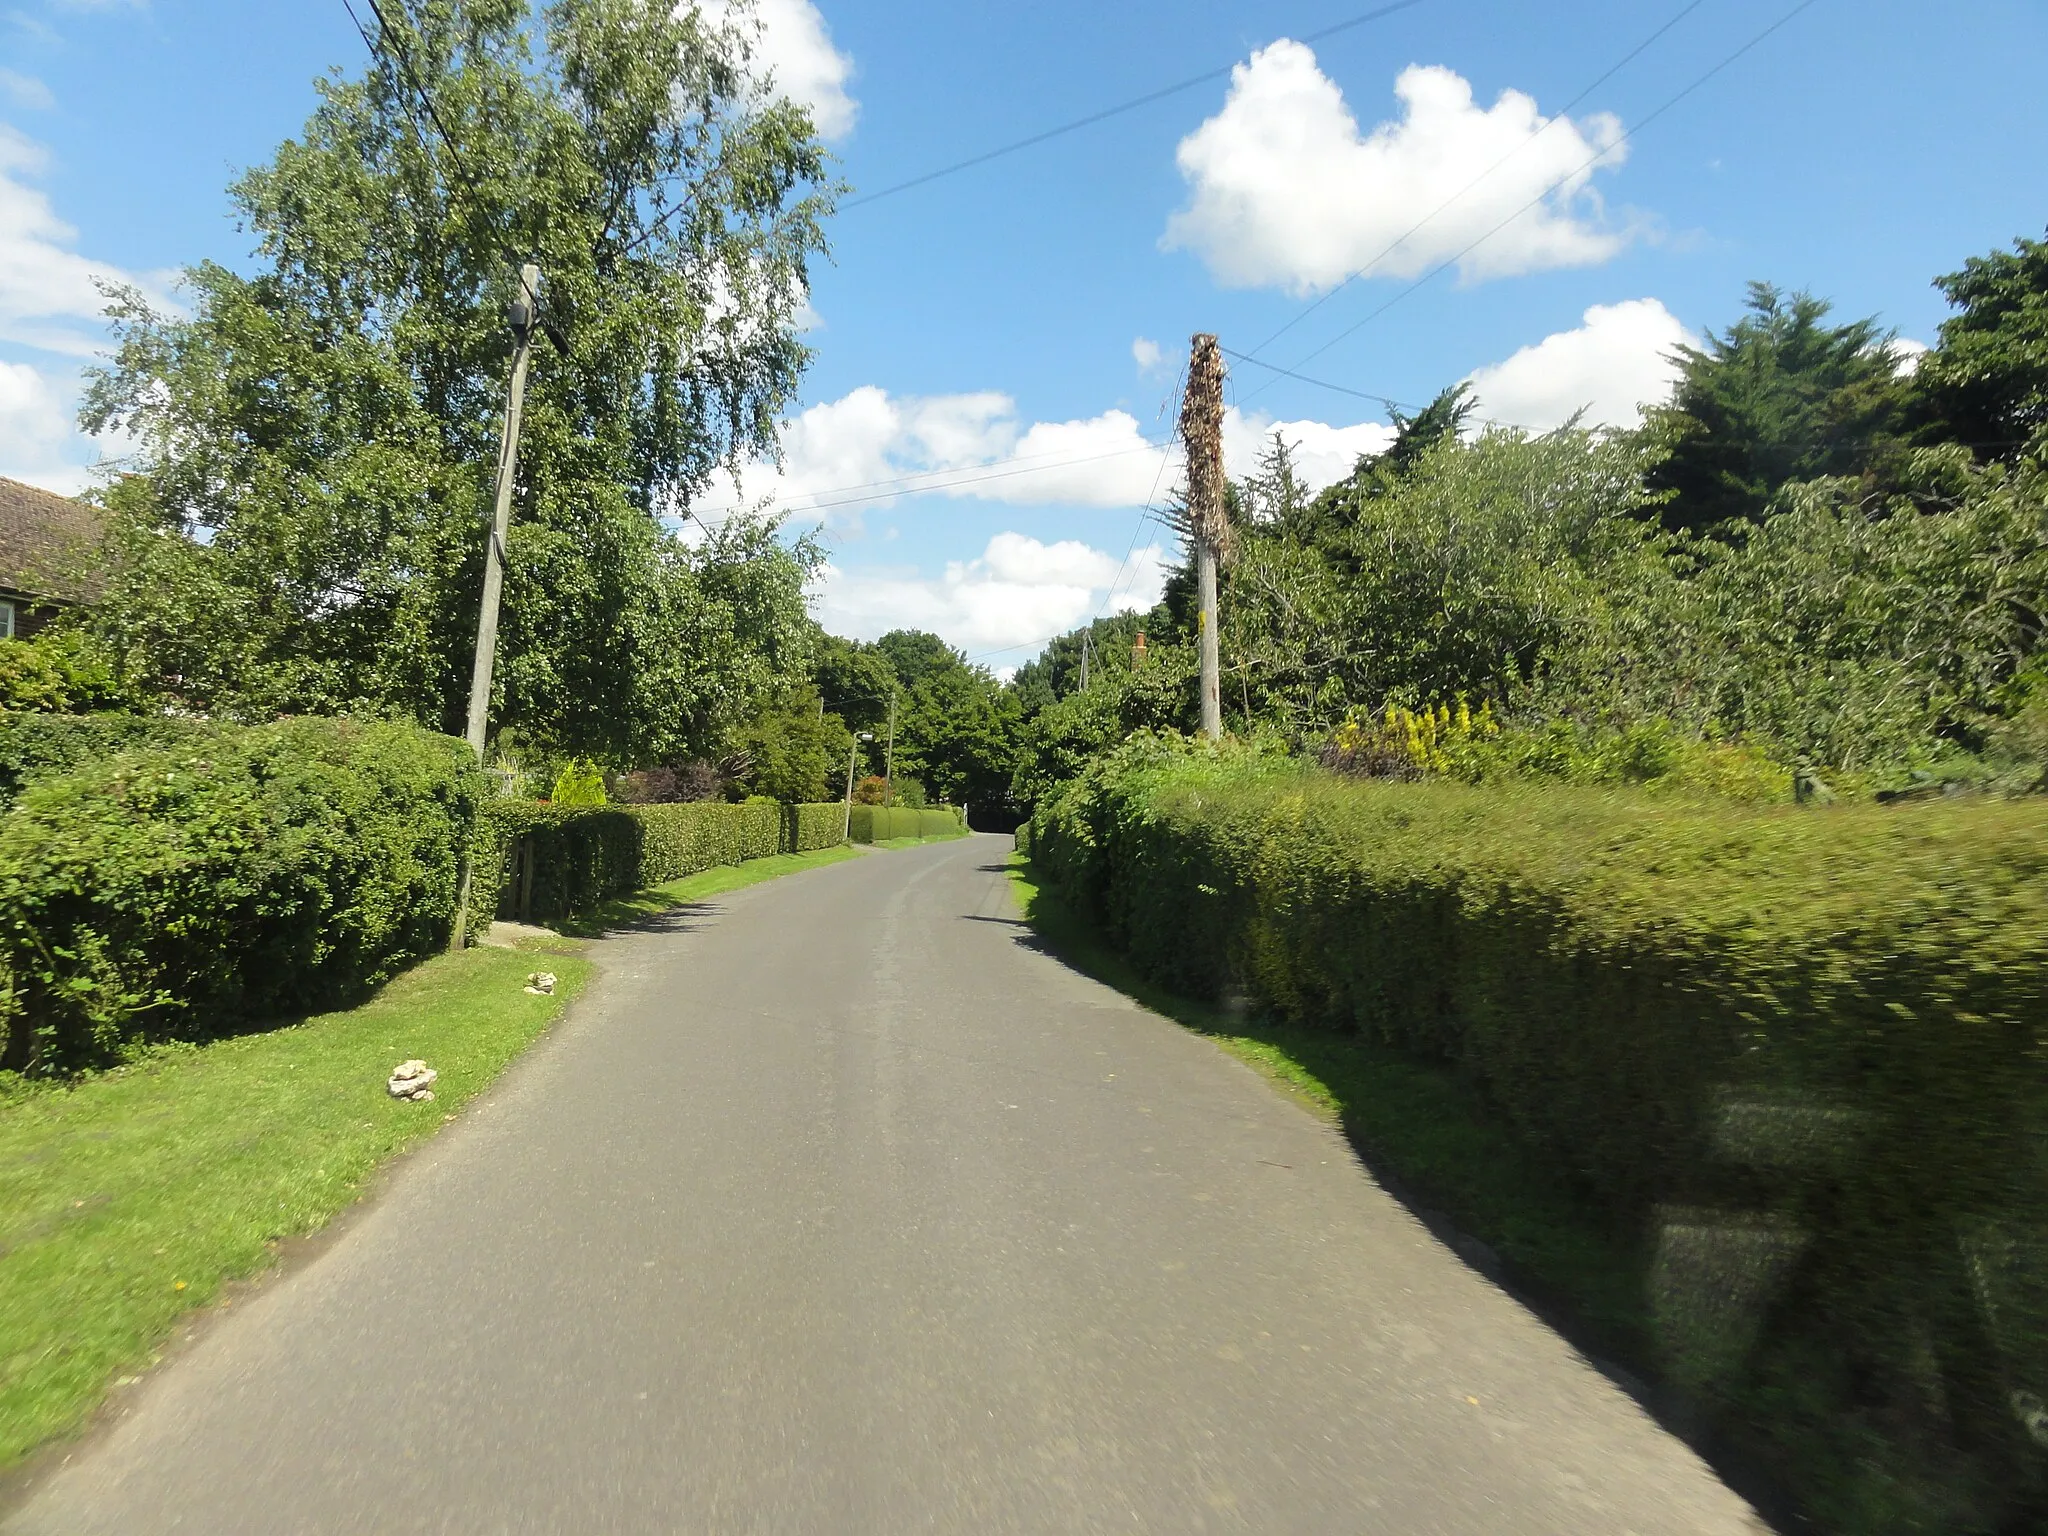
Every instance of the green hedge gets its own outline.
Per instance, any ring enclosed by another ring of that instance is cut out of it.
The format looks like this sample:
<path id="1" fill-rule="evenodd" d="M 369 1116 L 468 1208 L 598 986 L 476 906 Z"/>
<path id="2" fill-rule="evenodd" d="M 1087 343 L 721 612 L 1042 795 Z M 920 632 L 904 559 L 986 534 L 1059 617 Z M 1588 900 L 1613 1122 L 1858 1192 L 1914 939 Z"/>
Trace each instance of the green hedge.
<path id="1" fill-rule="evenodd" d="M 781 805 L 763 800 L 730 805 L 722 801 L 571 809 L 541 803 L 500 801 L 489 807 L 487 838 L 477 860 L 480 874 L 472 880 L 472 926 L 494 914 L 508 919 L 561 917 L 619 896 L 708 868 L 778 854 L 838 846 L 845 812 L 841 804 Z"/>
<path id="2" fill-rule="evenodd" d="M 1351 1030 L 1457 1067 L 1537 1156 L 1644 1243 L 1647 1302 L 1665 1377 L 1709 1426 L 1790 1485 L 1824 1526 L 1844 1532 L 2015 1530 L 2044 1513 L 2048 1449 L 2048 801 L 1983 801 L 1809 809 L 1698 803 L 1588 791 L 1358 783 L 1255 760 L 1195 759 L 1141 742 L 1051 797 L 1032 822 L 1033 868 L 1157 980 L 1197 994 L 1236 991 L 1283 1018 Z"/>
<path id="3" fill-rule="evenodd" d="M 852 808 L 849 838 L 852 842 L 867 844 L 908 837 L 934 838 L 960 834 L 965 831 L 964 816 L 958 808 L 915 808 L 856 805 Z"/>
<path id="4" fill-rule="evenodd" d="M 220 728 L 205 723 L 163 716 L 111 713 L 73 715 L 24 712 L 0 712 L 0 809 L 13 802 L 27 783 L 94 764 L 123 751 L 149 746 L 170 747 Z"/>
<path id="5" fill-rule="evenodd" d="M 472 837 L 487 784 L 461 742 L 398 725 L 298 719 L 260 727 L 182 726 L 175 745 L 145 745 L 80 763 L 67 773 L 33 777 L 0 822 L 0 1066 L 58 1074 L 107 1061 L 136 1041 L 203 1037 L 248 1021 L 335 1006 L 446 943 L 456 904 L 460 856 Z"/>

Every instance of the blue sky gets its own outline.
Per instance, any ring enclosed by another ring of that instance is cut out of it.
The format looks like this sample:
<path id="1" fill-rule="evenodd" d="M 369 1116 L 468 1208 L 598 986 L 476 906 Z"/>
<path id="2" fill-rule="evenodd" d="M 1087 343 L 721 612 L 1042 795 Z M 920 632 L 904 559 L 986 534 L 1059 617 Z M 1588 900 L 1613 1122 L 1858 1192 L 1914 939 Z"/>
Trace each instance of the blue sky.
<path id="1" fill-rule="evenodd" d="M 705 497 L 706 510 L 768 495 L 827 532 L 834 554 L 818 607 L 829 628 L 863 635 L 917 623 L 1002 669 L 1093 612 L 1151 599 L 1165 536 L 1141 508 L 1176 472 L 1158 449 L 1187 335 L 1199 329 L 1317 379 L 1410 403 L 1473 376 L 1489 415 L 1541 428 L 1582 405 L 1617 423 L 1660 389 L 1668 346 L 1735 319 L 1748 278 L 1805 287 L 1928 341 L 1945 310 L 1929 279 L 2047 222 L 2047 10 L 2034 0 L 1817 0 L 1674 106 L 1673 98 L 1793 9 L 1796 0 L 1418 4 L 1313 42 L 1299 41 L 1369 9 L 1366 0 L 964 6 L 913 0 L 758 0 L 763 52 L 781 89 L 812 102 L 857 196 L 1209 70 L 1235 72 L 976 169 L 842 211 L 811 299 L 817 360 L 789 430 L 784 474 L 756 467 Z M 79 369 L 103 343 L 88 276 L 112 272 L 163 292 L 184 263 L 246 258 L 222 189 L 304 121 L 321 70 L 363 68 L 363 48 L 338 0 L 282 5 L 223 0 L 0 0 L 0 473 L 72 491 L 101 451 L 71 430 Z M 1277 423 L 1324 479 L 1383 438 L 1383 407 L 1236 362 L 1231 380 L 1233 469 Z M 1671 27 L 1561 119 L 1559 111 L 1674 17 Z"/>

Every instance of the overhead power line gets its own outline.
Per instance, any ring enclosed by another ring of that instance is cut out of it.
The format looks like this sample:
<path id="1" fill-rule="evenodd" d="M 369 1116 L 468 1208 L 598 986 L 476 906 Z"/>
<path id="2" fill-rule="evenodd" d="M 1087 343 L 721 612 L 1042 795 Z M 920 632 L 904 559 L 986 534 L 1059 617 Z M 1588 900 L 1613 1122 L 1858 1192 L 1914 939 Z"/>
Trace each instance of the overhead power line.
<path id="1" fill-rule="evenodd" d="M 431 96 L 413 68 L 410 56 L 386 17 L 379 0 L 365 0 L 378 24 L 378 39 L 373 39 L 349 0 L 341 0 L 373 60 L 389 62 L 398 78 L 400 105 L 429 159 L 434 159 L 426 131 L 410 104 L 415 99 L 424 108 L 435 134 L 446 149 L 450 163 L 469 194 L 476 211 L 489 225 L 500 256 L 517 272 L 523 260 L 504 242 L 481 185 L 472 173 L 452 134 L 447 129 Z"/>
<path id="2" fill-rule="evenodd" d="M 1559 121 L 1569 121 L 1571 112 L 1586 101 L 1593 93 L 1706 2 L 1691 0 L 1554 113 L 1537 132 L 1522 140 L 1393 241 L 1369 261 L 1346 276 L 1338 285 L 1314 300 L 1244 356 L 1251 360 L 1353 283 L 1368 276 L 1375 267 L 1534 142 Z"/>
<path id="3" fill-rule="evenodd" d="M 1133 98 L 883 188 L 848 199 L 840 207 L 850 208 L 878 201 L 1001 158 L 1228 76 L 1237 64 L 1232 64 L 1208 70 Z M 1421 4 L 1424 0 L 1397 0 L 1302 36 L 1303 43 L 1317 42 Z"/>
<path id="4" fill-rule="evenodd" d="M 852 197 L 836 205 L 842 211 L 869 204 L 979 166 L 1228 76 L 1237 63 L 1212 69 L 1130 99 L 871 192 Z M 1303 36 L 1304 43 L 1318 41 L 1421 4 L 1426 0 L 1396 0 Z M 657 235 L 684 205 L 673 205 L 617 253 L 623 258 Z"/>
<path id="5" fill-rule="evenodd" d="M 1374 320 L 1463 259 L 1502 230 L 1658 120 L 1811 7 L 1818 0 L 1799 0 L 1791 9 L 1757 33 L 1637 122 L 1612 144 L 1549 185 L 1454 254 L 1444 259 L 1375 309 L 1296 361 L 1296 368 L 1316 358 Z"/>

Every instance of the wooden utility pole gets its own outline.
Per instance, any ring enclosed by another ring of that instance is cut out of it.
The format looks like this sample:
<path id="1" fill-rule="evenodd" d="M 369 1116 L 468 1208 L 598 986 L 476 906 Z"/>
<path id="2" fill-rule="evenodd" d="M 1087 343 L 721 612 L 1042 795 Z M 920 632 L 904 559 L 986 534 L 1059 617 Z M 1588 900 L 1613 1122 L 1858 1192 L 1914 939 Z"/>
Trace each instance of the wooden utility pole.
<path id="1" fill-rule="evenodd" d="M 523 403 L 531 343 L 538 316 L 541 275 L 538 266 L 530 263 L 521 266 L 518 295 L 510 305 L 508 319 L 515 344 L 500 451 L 496 468 L 493 525 L 486 549 L 485 579 L 480 609 L 465 737 L 481 766 L 486 762 L 486 737 L 503 581 L 503 568 Z M 473 874 L 466 852 L 461 861 L 456 915 L 451 932 L 450 949 L 460 951 L 467 944 L 467 921 Z"/>
<path id="2" fill-rule="evenodd" d="M 1225 504 L 1225 482 L 1222 453 L 1223 365 L 1217 336 L 1207 333 L 1194 334 L 1180 424 L 1186 460 L 1185 530 L 1195 549 L 1200 610 L 1199 639 L 1202 732 L 1212 741 L 1221 739 L 1220 662 L 1217 631 L 1217 570 L 1228 551 L 1230 535 Z"/>
<path id="3" fill-rule="evenodd" d="M 485 577 L 476 643 L 467 724 L 467 739 L 481 764 L 485 758 L 487 724 L 503 581 L 503 567 L 530 350 L 538 315 L 541 275 L 538 267 L 529 263 L 521 268 L 519 293 L 508 310 L 514 349 L 504 426 L 496 472 L 494 518 L 486 553 Z"/>
<path id="4" fill-rule="evenodd" d="M 885 755 L 885 808 L 893 805 L 893 740 L 896 715 L 898 686 L 892 682 L 887 743 Z"/>

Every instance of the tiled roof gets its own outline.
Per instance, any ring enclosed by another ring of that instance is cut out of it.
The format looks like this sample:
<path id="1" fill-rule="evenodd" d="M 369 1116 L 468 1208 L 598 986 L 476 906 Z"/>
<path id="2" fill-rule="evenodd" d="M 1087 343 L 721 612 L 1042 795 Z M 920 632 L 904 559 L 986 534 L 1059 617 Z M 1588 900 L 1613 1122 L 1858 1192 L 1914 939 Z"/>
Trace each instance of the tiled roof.
<path id="1" fill-rule="evenodd" d="M 82 582 L 76 569 L 83 557 L 99 543 L 104 529 L 100 512 L 84 503 L 0 476 L 0 587 L 34 595 L 76 600 L 86 594 L 91 582 Z"/>

